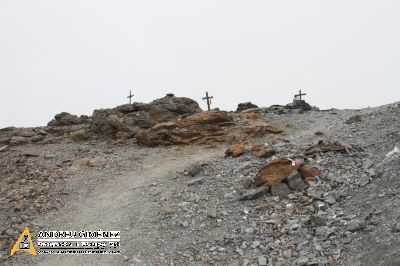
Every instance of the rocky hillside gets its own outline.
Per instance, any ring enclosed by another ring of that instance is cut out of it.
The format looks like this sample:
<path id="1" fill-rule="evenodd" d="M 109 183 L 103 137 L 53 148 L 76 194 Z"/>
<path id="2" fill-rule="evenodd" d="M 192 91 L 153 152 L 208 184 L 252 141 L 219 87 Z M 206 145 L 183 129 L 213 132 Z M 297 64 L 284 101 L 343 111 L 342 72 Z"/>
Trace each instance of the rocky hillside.
<path id="1" fill-rule="evenodd" d="M 34 263 L 53 265 L 57 263 L 100 264 L 141 265 L 399 265 L 400 251 L 400 183 L 398 178 L 400 171 L 400 103 L 359 110 L 319 110 L 305 103 L 260 108 L 250 103 L 241 104 L 236 113 L 220 111 L 202 112 L 195 101 L 186 98 L 166 97 L 148 104 L 124 105 L 110 110 L 96 110 L 92 117 L 79 117 L 66 113 L 59 114 L 46 127 L 27 129 L 8 128 L 0 130 L 0 199 L 2 203 L 0 215 L 0 260 L 7 264 Z M 20 232 L 27 226 L 35 233 L 40 229 L 64 229 L 63 224 L 68 225 L 68 229 L 87 229 L 88 227 L 121 230 L 123 255 L 118 257 L 96 256 L 65 257 L 45 256 L 34 258 L 15 256 L 10 259 L 6 253 Z M 105 206 L 110 206 L 110 214 L 99 211 Z M 87 218 L 74 221 L 69 218 L 74 216 Z"/>

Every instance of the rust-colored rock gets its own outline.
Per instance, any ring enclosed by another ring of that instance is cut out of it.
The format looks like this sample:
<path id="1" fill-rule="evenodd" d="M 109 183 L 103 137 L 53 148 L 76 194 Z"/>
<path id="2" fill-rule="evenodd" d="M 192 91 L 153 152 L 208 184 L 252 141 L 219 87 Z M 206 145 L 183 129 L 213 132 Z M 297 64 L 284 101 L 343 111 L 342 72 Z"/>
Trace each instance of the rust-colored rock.
<path id="1" fill-rule="evenodd" d="M 304 181 L 308 182 L 309 181 L 313 180 L 315 177 L 320 175 L 320 172 L 317 168 L 304 165 L 302 165 L 298 171 L 299 171 Z"/>
<path id="2" fill-rule="evenodd" d="M 254 156 L 262 158 L 266 158 L 270 157 L 276 153 L 275 149 L 270 145 L 268 144 L 259 144 L 261 145 L 256 145 L 251 148 L 251 152 Z"/>
<path id="3" fill-rule="evenodd" d="M 320 171 L 316 168 L 305 165 L 300 165 L 300 162 L 298 165 L 294 164 L 290 159 L 286 158 L 279 158 L 268 163 L 257 173 L 255 181 L 255 186 L 274 186 L 279 184 L 283 182 L 289 175 L 293 170 L 297 170 L 301 175 L 302 179 L 306 182 L 313 180 L 315 177 L 320 175 Z"/>
<path id="4" fill-rule="evenodd" d="M 209 144 L 219 142 L 243 142 L 249 137 L 262 136 L 268 132 L 277 133 L 283 131 L 269 124 L 256 114 L 251 113 L 241 114 L 230 114 L 224 111 L 215 110 L 192 115 L 182 119 L 177 119 L 155 125 L 149 129 L 139 132 L 136 136 L 138 143 L 146 146 L 169 145 Z"/>
<path id="5" fill-rule="evenodd" d="M 292 161 L 286 158 L 279 158 L 268 163 L 257 173 L 255 181 L 255 186 L 274 186 L 279 184 L 283 182 L 292 171 L 297 168 L 293 165 L 292 166 Z"/>
<path id="6" fill-rule="evenodd" d="M 136 136 L 138 143 L 148 146 L 167 145 L 179 144 L 183 145 L 198 144 L 205 144 L 213 141 L 218 142 L 224 142 L 226 134 L 224 129 L 232 124 L 232 119 L 227 112 L 219 111 L 211 111 L 190 116 L 184 119 L 171 121 L 163 123 L 160 123 L 147 130 L 139 132 Z"/>
<path id="7" fill-rule="evenodd" d="M 237 157 L 245 153 L 246 149 L 246 146 L 244 144 L 240 143 L 236 144 L 234 144 L 228 147 L 226 151 L 225 150 L 225 155 L 228 156 Z"/>

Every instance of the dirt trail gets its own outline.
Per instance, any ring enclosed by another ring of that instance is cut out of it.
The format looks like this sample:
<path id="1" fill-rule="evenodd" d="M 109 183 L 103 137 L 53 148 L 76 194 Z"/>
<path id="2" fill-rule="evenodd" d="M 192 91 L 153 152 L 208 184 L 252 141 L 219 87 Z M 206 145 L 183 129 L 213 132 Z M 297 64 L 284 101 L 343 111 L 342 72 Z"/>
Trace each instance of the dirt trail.
<path id="1" fill-rule="evenodd" d="M 113 265 L 124 265 L 134 263 L 136 258 L 142 258 L 144 263 L 147 254 L 155 254 L 156 250 L 153 234 L 157 233 L 150 223 L 152 217 L 156 216 L 154 201 L 144 196 L 143 191 L 154 185 L 156 187 L 175 181 L 170 179 L 174 174 L 195 163 L 211 160 L 222 153 L 216 149 L 202 149 L 160 150 L 156 160 L 143 158 L 140 169 L 116 176 L 101 183 L 88 191 L 83 191 L 74 196 L 73 203 L 57 211 L 50 213 L 45 217 L 40 218 L 37 223 L 43 225 L 48 230 L 121 230 L 121 255 L 40 255 L 36 257 L 18 256 L 14 263 L 25 263 L 41 265 L 100 265 L 104 264 Z"/>

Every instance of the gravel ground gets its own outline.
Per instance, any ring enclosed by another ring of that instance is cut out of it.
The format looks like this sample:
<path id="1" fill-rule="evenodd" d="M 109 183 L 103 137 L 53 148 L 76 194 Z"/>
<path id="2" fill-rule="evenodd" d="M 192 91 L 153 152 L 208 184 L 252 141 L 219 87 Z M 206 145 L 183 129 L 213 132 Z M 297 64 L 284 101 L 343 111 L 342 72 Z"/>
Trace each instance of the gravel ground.
<path id="1" fill-rule="evenodd" d="M 74 215 L 72 201 L 79 199 L 89 202 L 104 193 L 124 194 L 129 213 L 119 221 L 124 235 L 123 256 L 111 261 L 103 257 L 85 261 L 82 257 L 75 262 L 81 264 L 156 265 L 400 265 L 400 193 L 400 152 L 396 152 L 395 147 L 400 148 L 400 103 L 358 110 L 333 110 L 300 112 L 296 110 L 275 111 L 266 108 L 257 110 L 265 119 L 286 128 L 279 141 L 274 141 L 275 135 L 256 140 L 251 144 L 273 143 L 277 153 L 271 158 L 257 158 L 248 153 L 236 158 L 223 158 L 226 146 L 187 148 L 168 147 L 144 148 L 132 143 L 117 146 L 104 143 L 77 144 L 67 141 L 57 144 L 18 146 L 9 151 L 0 153 L 1 189 L 2 210 L 0 214 L 2 249 L 8 248 L 13 237 L 28 223 L 32 232 L 41 228 L 53 228 L 48 217 L 57 217 L 67 209 L 69 215 Z M 253 200 L 240 201 L 241 194 L 248 192 L 243 186 L 245 180 L 253 181 L 259 169 L 268 162 L 279 157 L 299 158 L 307 165 L 317 167 L 322 173 L 313 181 L 308 183 L 304 191 L 293 191 L 286 196 L 265 195 Z M 304 149 L 321 141 L 326 143 L 338 142 L 346 147 L 346 152 L 329 152 L 303 156 Z M 10 261 L 3 252 L 3 262 L 7 264 L 36 263 L 32 258 L 13 257 Z M 129 187 L 135 182 L 130 173 L 139 173 L 143 180 L 139 187 Z M 353 116 L 359 116 L 359 122 L 345 123 Z M 19 210 L 15 206 L 22 201 L 28 203 Z M 51 265 L 50 261 L 43 259 L 38 263 Z M 60 258 L 59 265 L 67 262 Z M 33 195 L 29 188 L 37 190 Z M 33 200 L 35 204 L 27 204 Z"/>

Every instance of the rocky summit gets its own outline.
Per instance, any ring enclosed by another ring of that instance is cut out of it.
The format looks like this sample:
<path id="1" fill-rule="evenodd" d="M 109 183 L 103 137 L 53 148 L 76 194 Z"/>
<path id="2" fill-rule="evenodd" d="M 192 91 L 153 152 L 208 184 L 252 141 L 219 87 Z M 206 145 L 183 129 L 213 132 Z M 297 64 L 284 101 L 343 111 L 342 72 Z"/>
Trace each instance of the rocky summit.
<path id="1" fill-rule="evenodd" d="M 171 94 L 150 103 L 134 103 L 110 109 L 95 110 L 92 116 L 78 116 L 65 112 L 56 115 L 46 126 L 33 128 L 0 128 L 0 264 L 12 265 L 272 265 L 400 265 L 400 103 L 357 110 L 320 110 L 300 100 L 285 106 L 258 107 L 250 103 L 241 104 L 235 112 L 215 110 L 204 112 L 194 100 Z M 35 245 L 40 230 L 120 230 L 122 255 L 82 256 L 67 255 L 49 256 L 9 256 L 11 248 L 25 227 L 29 227 Z"/>

